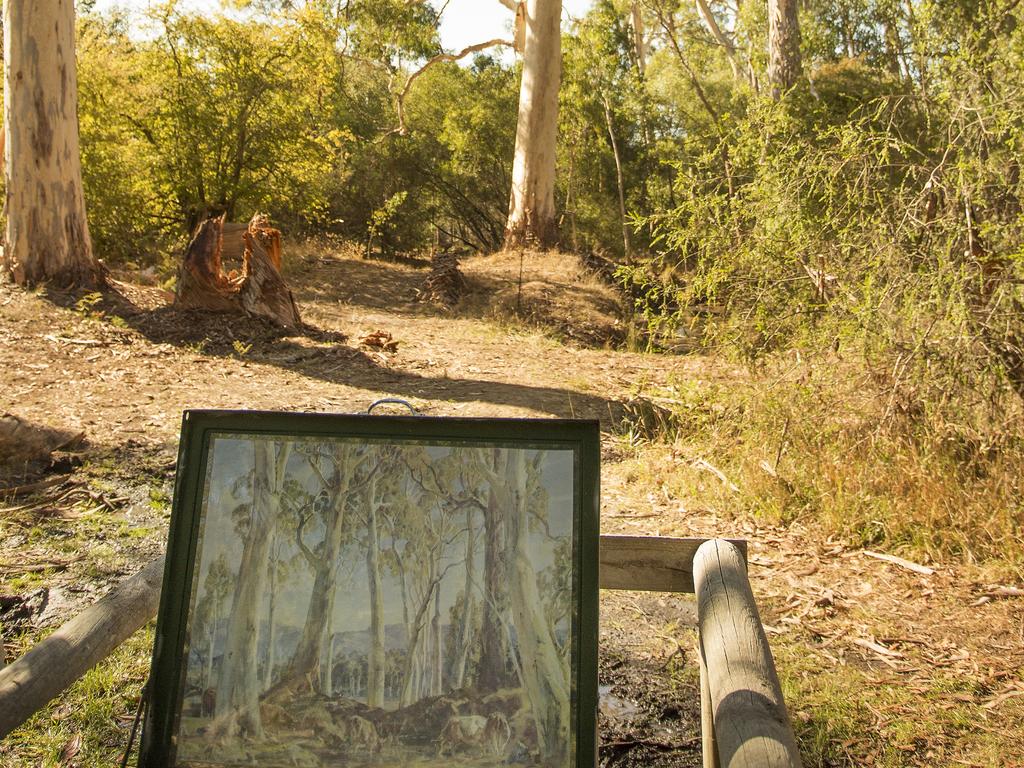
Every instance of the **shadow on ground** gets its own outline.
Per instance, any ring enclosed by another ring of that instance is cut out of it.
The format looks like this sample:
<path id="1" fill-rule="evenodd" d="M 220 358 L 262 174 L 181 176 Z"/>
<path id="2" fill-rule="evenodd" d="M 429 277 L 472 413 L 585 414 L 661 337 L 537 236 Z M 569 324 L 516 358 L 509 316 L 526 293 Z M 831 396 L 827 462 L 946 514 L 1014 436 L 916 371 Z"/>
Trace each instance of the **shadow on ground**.
<path id="1" fill-rule="evenodd" d="M 334 384 L 386 393 L 400 397 L 453 402 L 481 402 L 527 409 L 558 417 L 597 419 L 607 428 L 618 423 L 623 413 L 620 401 L 570 389 L 474 379 L 423 376 L 411 371 L 387 367 L 366 353 L 347 344 L 345 334 L 308 325 L 298 334 L 286 331 L 260 319 L 231 314 L 179 309 L 167 305 L 145 308 L 116 290 L 110 290 L 104 296 L 102 310 L 118 317 L 153 343 L 188 349 L 197 354 L 221 357 L 244 356 L 246 360 L 279 367 L 292 373 Z"/>

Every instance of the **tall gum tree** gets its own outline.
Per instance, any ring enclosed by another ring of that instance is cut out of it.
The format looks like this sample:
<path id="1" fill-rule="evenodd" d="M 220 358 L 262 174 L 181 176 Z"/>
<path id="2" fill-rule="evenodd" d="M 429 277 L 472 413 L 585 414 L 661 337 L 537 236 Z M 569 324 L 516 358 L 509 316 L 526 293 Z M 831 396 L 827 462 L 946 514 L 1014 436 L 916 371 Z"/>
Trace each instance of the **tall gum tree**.
<path id="1" fill-rule="evenodd" d="M 77 115 L 77 86 L 75 52 L 75 12 L 73 0 L 5 0 L 3 7 L 4 26 L 5 168 L 7 229 L 4 267 L 18 285 L 33 285 L 48 282 L 59 287 L 99 287 L 104 283 L 103 272 L 92 251 L 82 186 Z"/>
<path id="2" fill-rule="evenodd" d="M 295 530 L 295 544 L 313 574 L 313 586 L 301 635 L 290 660 L 283 669 L 278 680 L 267 693 L 267 697 L 275 700 L 285 698 L 286 694 L 323 685 L 324 680 L 318 669 L 331 613 L 331 597 L 335 588 L 338 562 L 345 542 L 346 524 L 346 505 L 350 494 L 357 492 L 356 474 L 368 458 L 351 445 L 337 444 L 326 457 L 316 454 L 306 456 L 307 463 L 320 480 L 321 492 Z M 318 516 L 324 528 L 322 545 L 312 549 L 304 542 L 304 528 L 307 522 L 317 523 L 313 516 Z M 324 475 L 321 466 L 322 459 L 334 467 L 329 477 Z M 373 478 L 371 474 L 362 478 L 363 485 Z"/>
<path id="3" fill-rule="evenodd" d="M 431 58 L 408 77 L 396 96 L 398 126 L 391 133 L 407 134 L 404 103 L 413 83 L 428 69 L 438 63 L 456 61 L 486 48 L 502 45 L 513 47 L 523 58 L 509 209 L 504 235 L 505 249 L 527 246 L 545 248 L 557 245 L 558 237 L 554 192 L 555 186 L 559 91 L 561 75 L 561 0 L 498 0 L 514 13 L 514 41 L 495 39 L 469 46 L 456 53 L 441 53 Z"/>
<path id="4" fill-rule="evenodd" d="M 536 494 L 526 493 L 530 472 L 534 472 L 533 485 L 537 484 L 536 475 L 545 455 L 541 451 L 534 456 L 532 466 L 528 467 L 525 451 L 518 449 L 495 449 L 501 453 L 496 462 L 505 471 L 490 473 L 492 489 L 507 520 L 507 546 L 510 564 L 506 586 L 510 595 L 511 616 L 514 627 L 519 660 L 518 671 L 531 711 L 545 764 L 557 765 L 563 761 L 569 732 L 570 690 L 566 666 L 561 658 L 554 634 L 554 628 L 545 615 L 534 565 L 530 560 L 529 528 L 531 516 L 547 519 L 547 502 Z"/>
<path id="5" fill-rule="evenodd" d="M 545 248 L 556 245 L 558 238 L 554 196 L 559 92 L 561 72 L 561 0 L 524 0 L 521 4 L 523 23 L 523 59 L 509 213 L 505 233 L 505 248 L 515 248 L 527 245 Z"/>
<path id="6" fill-rule="evenodd" d="M 768 0 L 769 50 L 768 77 L 773 97 L 777 98 L 794 86 L 802 75 L 802 65 L 800 47 L 801 37 L 798 16 L 798 0 Z"/>

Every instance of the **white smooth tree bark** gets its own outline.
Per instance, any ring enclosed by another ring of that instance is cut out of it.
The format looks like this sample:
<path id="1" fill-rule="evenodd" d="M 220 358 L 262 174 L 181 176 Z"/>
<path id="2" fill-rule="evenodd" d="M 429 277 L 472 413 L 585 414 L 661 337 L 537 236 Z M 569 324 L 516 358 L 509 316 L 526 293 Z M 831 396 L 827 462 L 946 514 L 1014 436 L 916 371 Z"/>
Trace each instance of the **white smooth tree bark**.
<path id="1" fill-rule="evenodd" d="M 328 512 L 323 522 L 325 528 L 322 546 L 315 553 L 303 542 L 301 525 L 296 532 L 295 543 L 314 576 L 313 587 L 301 636 L 289 662 L 285 666 L 278 680 L 270 690 L 275 698 L 287 692 L 294 692 L 306 686 L 322 686 L 323 678 L 317 668 L 323 653 L 330 616 L 339 560 L 344 541 L 346 512 L 345 506 L 357 470 L 364 459 L 349 444 L 336 447 L 333 459 L 337 474 L 330 487 L 324 482 L 323 489 L 328 492 Z M 317 466 L 318 459 L 310 459 L 310 466 Z"/>
<path id="2" fill-rule="evenodd" d="M 641 77 L 644 77 L 646 72 L 646 63 L 647 47 L 645 37 L 645 32 L 641 4 L 636 0 L 631 4 L 631 16 L 634 41 L 634 47 L 637 60 L 637 66 Z"/>
<path id="3" fill-rule="evenodd" d="M 718 44 L 722 46 L 727 56 L 735 79 L 740 79 L 740 73 L 734 43 L 722 30 L 718 24 L 707 0 L 696 0 L 697 10 L 708 29 Z"/>
<path id="4" fill-rule="evenodd" d="M 77 88 L 75 50 L 75 12 L 73 0 L 5 0 L 3 7 L 4 28 L 5 166 L 7 227 L 4 267 L 18 285 L 32 285 L 49 282 L 60 287 L 82 286 L 95 287 L 103 285 L 103 272 L 92 251 L 82 187 L 77 114 Z"/>
<path id="5" fill-rule="evenodd" d="M 561 0 L 523 0 L 525 22 L 523 59 L 509 215 L 505 233 L 505 248 L 515 248 L 527 245 L 546 248 L 556 244 L 558 238 L 554 196 L 559 88 L 561 71 L 561 45 L 560 34 Z"/>
<path id="6" fill-rule="evenodd" d="M 769 44 L 769 53 L 768 76 L 774 99 L 794 86 L 802 75 L 802 67 L 800 47 L 801 38 L 798 17 L 798 0 L 768 0 Z"/>

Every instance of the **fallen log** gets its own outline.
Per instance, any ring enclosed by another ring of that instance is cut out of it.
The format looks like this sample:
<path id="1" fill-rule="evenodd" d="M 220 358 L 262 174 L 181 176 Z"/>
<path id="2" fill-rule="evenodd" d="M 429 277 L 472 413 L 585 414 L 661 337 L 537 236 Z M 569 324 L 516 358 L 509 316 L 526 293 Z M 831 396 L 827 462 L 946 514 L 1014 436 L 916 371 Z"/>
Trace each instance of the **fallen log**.
<path id="1" fill-rule="evenodd" d="M 153 560 L 141 571 L 113 588 L 105 597 L 59 628 L 10 665 L 0 670 L 0 740 L 7 735 L 102 660 L 157 613 L 165 560 L 162 556 Z"/>
<path id="2" fill-rule="evenodd" d="M 266 216 L 257 213 L 241 233 L 244 249 L 240 271 L 224 272 L 224 255 L 237 252 L 239 228 L 235 225 L 225 225 L 224 216 L 207 219 L 198 225 L 180 265 L 174 303 L 177 307 L 241 313 L 265 318 L 284 328 L 297 330 L 302 324 L 293 296 L 281 273 L 282 259 L 280 231 L 270 226 Z M 225 245 L 226 229 L 230 241 Z"/>

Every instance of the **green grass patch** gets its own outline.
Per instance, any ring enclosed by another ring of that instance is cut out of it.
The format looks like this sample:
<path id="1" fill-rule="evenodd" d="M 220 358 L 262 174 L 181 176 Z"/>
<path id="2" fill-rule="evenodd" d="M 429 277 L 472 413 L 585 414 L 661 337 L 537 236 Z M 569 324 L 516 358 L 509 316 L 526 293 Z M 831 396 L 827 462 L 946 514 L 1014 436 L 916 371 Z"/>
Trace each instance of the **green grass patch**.
<path id="1" fill-rule="evenodd" d="M 19 768 L 30 765 L 47 768 L 73 764 L 83 768 L 108 768 L 119 763 L 128 742 L 128 737 L 142 687 L 149 673 L 153 639 L 153 623 L 134 635 L 57 699 L 0 742 L 0 768 Z M 68 746 L 79 742 L 79 752 L 67 763 L 62 762 L 62 755 Z"/>

